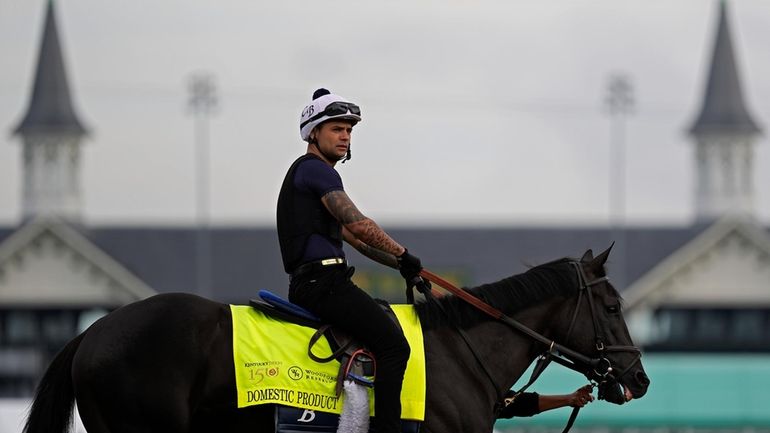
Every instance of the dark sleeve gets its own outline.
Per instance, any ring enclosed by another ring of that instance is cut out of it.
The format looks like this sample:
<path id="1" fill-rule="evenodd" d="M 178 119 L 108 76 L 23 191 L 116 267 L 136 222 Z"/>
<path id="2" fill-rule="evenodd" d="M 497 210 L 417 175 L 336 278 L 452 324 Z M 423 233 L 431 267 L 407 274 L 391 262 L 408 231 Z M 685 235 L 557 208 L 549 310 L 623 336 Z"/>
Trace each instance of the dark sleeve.
<path id="1" fill-rule="evenodd" d="M 297 167 L 295 175 L 295 185 L 298 189 L 311 192 L 316 197 L 322 197 L 329 192 L 337 190 L 344 190 L 341 178 L 334 168 L 331 167 L 322 161 L 315 159 L 309 159 L 303 162 Z"/>
<path id="2" fill-rule="evenodd" d="M 503 408 L 497 418 L 528 417 L 541 413 L 539 412 L 539 393 L 526 393 L 526 392 L 519 395 L 509 404 Z"/>

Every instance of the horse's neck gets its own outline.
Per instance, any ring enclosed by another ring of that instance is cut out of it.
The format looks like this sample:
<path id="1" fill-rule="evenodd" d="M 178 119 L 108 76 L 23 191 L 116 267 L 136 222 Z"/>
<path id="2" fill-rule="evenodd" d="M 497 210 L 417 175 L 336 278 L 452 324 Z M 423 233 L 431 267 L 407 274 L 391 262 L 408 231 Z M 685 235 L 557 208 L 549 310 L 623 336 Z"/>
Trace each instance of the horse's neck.
<path id="1" fill-rule="evenodd" d="M 488 366 L 488 370 L 502 390 L 510 389 L 521 377 L 539 353 L 541 345 L 522 333 L 499 321 L 491 320 L 482 325 L 467 331 L 472 340 L 479 342 L 478 346 L 481 353 L 480 359 Z M 542 305 L 527 309 L 513 316 L 513 318 L 536 332 L 546 335 L 550 334 L 550 305 Z"/>
<path id="2" fill-rule="evenodd" d="M 522 375 L 538 354 L 541 345 L 522 333 L 499 321 L 491 319 L 463 331 L 467 337 L 468 343 L 460 336 L 456 329 L 451 328 L 434 331 L 432 346 L 442 346 L 442 353 L 453 354 L 456 361 L 472 367 L 469 372 L 481 376 L 476 379 L 486 382 L 491 391 L 492 385 L 484 370 L 491 375 L 498 392 L 502 392 L 510 388 Z M 512 317 L 533 330 L 547 336 L 551 333 L 549 327 L 552 321 L 551 314 L 553 310 L 547 303 L 524 310 Z"/>

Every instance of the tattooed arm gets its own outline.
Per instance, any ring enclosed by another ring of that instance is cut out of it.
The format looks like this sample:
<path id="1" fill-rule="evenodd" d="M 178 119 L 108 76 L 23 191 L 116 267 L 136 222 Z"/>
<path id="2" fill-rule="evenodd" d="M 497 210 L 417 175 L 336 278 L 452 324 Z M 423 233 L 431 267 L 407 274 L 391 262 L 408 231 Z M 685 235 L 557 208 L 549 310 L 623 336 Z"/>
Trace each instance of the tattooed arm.
<path id="1" fill-rule="evenodd" d="M 405 248 L 399 244 L 388 235 L 371 219 L 362 214 L 344 191 L 336 190 L 328 193 L 322 197 L 322 202 L 329 211 L 343 226 L 343 235 L 346 241 L 364 255 L 378 262 L 396 268 L 396 256 L 403 254 Z"/>
<path id="2" fill-rule="evenodd" d="M 359 252 L 370 259 L 386 266 L 396 269 L 398 268 L 398 264 L 396 256 L 368 245 L 356 237 L 343 226 L 342 230 L 342 234 L 345 241 L 352 246 Z"/>

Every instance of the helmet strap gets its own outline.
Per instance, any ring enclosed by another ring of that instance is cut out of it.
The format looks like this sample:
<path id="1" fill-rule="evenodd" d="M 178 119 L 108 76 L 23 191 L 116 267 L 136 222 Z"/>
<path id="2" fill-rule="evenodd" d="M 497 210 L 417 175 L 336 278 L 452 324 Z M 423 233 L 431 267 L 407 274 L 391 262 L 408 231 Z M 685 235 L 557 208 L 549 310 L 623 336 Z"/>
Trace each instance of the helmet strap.
<path id="1" fill-rule="evenodd" d="M 342 159 L 342 160 L 343 165 L 346 161 L 350 160 L 352 156 L 351 151 L 351 147 L 352 143 L 349 143 L 348 146 L 347 153 L 344 159 Z"/>

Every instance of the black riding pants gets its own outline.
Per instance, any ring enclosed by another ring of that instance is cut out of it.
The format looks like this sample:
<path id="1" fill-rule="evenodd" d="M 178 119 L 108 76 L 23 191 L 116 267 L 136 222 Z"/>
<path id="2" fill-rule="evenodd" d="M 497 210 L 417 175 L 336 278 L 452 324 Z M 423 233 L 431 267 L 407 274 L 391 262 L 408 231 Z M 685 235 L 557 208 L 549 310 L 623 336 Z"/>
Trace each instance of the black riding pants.
<path id="1" fill-rule="evenodd" d="M 401 330 L 371 297 L 351 281 L 354 267 L 335 266 L 294 276 L 290 283 L 289 300 L 309 310 L 330 324 L 338 326 L 367 346 L 376 356 L 375 400 L 375 416 L 374 425 L 377 433 L 394 433 L 400 431 L 400 395 L 405 368 L 411 350 Z"/>

